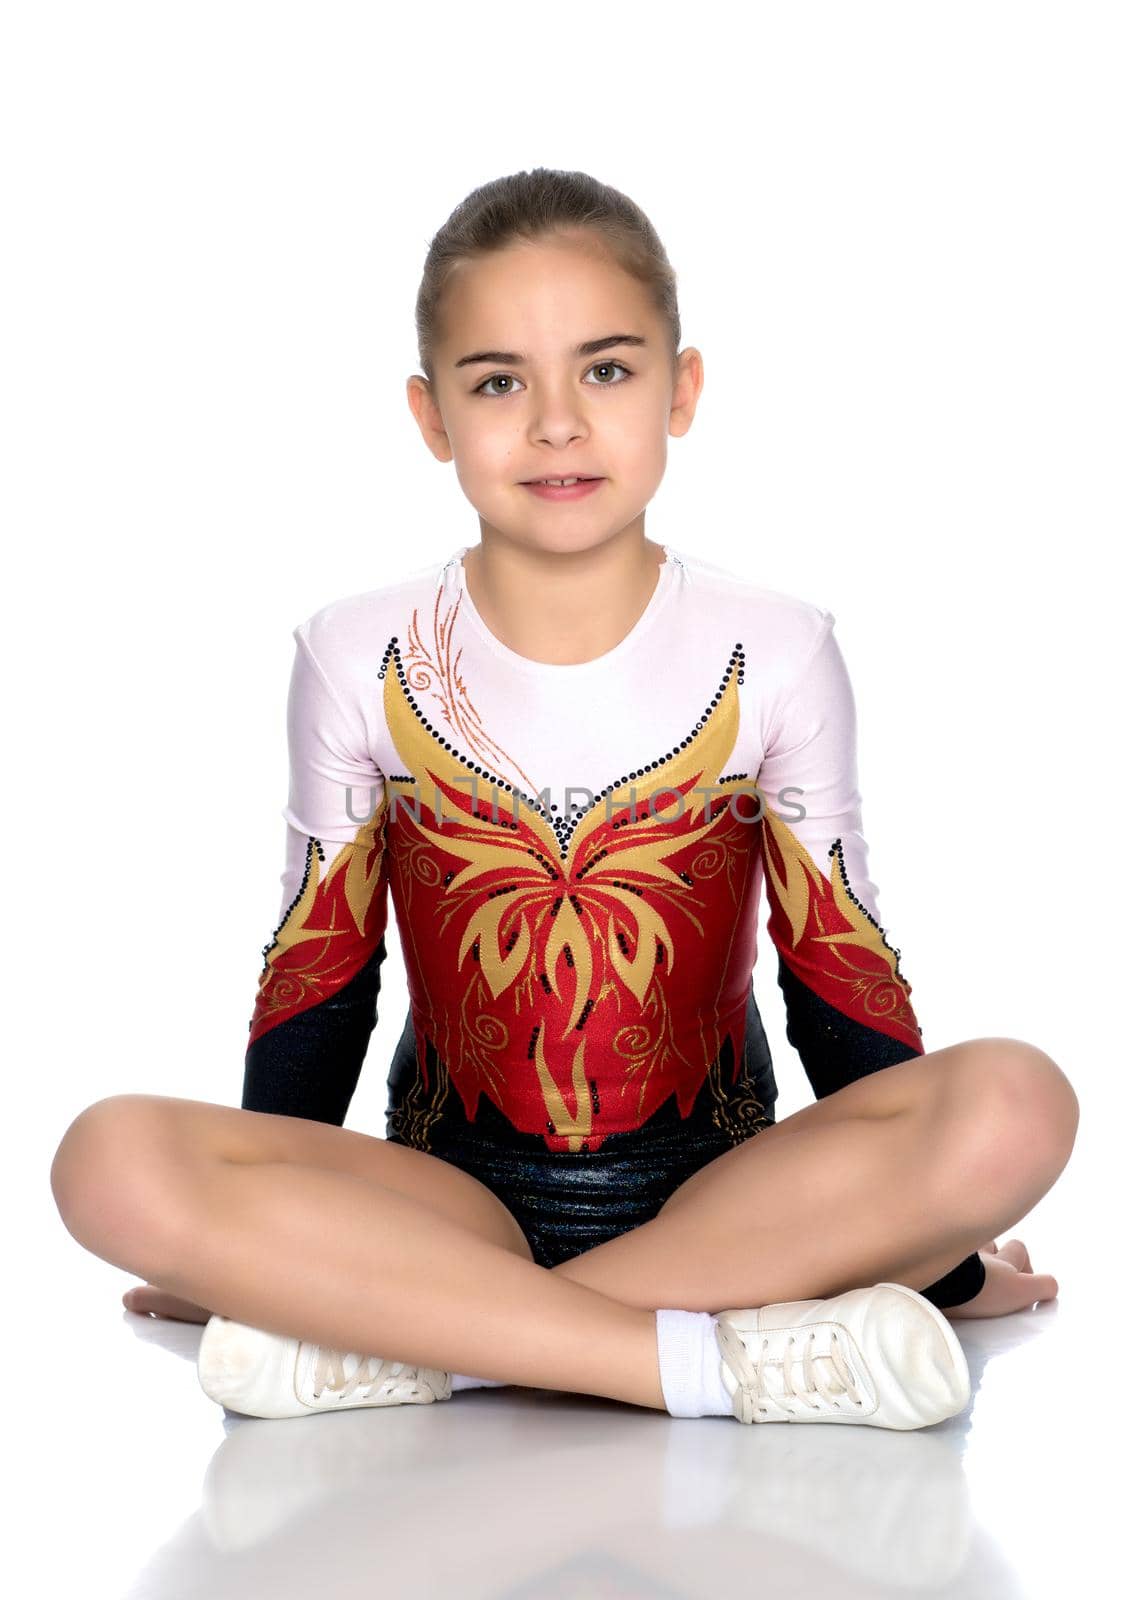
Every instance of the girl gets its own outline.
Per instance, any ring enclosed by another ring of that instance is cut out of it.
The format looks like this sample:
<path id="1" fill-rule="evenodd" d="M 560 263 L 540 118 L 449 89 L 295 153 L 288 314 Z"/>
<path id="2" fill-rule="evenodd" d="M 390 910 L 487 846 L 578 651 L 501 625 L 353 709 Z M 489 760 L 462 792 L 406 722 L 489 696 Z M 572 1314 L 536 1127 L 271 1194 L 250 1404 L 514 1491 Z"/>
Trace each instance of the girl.
<path id="1" fill-rule="evenodd" d="M 257 990 L 241 1109 L 155 1095 L 121 1094 L 87 1107 L 64 1133 L 50 1176 L 63 1223 L 84 1247 L 149 1281 L 124 1297 L 130 1309 L 206 1321 L 197 1370 L 206 1393 L 234 1410 L 261 1416 L 444 1398 L 468 1386 L 518 1384 L 600 1395 L 678 1415 L 926 1427 L 968 1402 L 967 1364 L 947 1316 L 997 1316 L 1057 1293 L 1017 1241 L 994 1243 L 1052 1187 L 1071 1154 L 1079 1111 L 1069 1079 L 1041 1049 L 1016 1039 L 980 1038 L 925 1053 L 907 982 L 881 926 L 860 821 L 853 696 L 829 612 L 646 537 L 645 511 L 664 474 L 668 441 L 691 427 L 704 377 L 698 349 L 681 348 L 674 274 L 652 225 L 631 199 L 584 174 L 539 168 L 484 185 L 458 206 L 430 245 L 416 311 L 422 373 L 408 379 L 408 401 L 429 450 L 455 468 L 479 521 L 480 540 L 378 589 L 330 603 L 298 626 L 289 701 L 290 786 L 283 905 Z M 390 893 L 409 977 L 410 1015 L 391 1072 L 387 1139 L 342 1127 L 375 1019 Z M 788 1024 L 817 1101 L 777 1123 L 770 1057 L 751 985 L 763 888 Z"/>

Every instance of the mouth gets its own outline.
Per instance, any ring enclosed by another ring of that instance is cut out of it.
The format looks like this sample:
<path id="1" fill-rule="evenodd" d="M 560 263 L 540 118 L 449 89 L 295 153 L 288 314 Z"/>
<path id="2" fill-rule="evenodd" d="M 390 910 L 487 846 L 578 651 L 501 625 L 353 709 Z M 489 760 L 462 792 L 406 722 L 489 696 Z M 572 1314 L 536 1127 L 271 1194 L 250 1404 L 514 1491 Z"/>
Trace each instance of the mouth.
<path id="1" fill-rule="evenodd" d="M 590 495 L 605 480 L 601 477 L 578 476 L 567 479 L 546 480 L 542 479 L 524 481 L 521 486 L 528 488 L 534 497 L 547 502 L 573 502 L 582 500 Z"/>

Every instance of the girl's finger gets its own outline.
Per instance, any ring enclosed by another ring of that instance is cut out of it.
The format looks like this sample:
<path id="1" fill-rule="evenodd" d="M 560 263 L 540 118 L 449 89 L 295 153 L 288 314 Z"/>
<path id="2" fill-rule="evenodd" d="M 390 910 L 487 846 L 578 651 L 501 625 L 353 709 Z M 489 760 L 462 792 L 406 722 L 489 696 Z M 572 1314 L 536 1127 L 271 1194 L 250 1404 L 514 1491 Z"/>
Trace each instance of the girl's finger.
<path id="1" fill-rule="evenodd" d="M 1021 1272 L 1031 1272 L 1032 1268 L 1030 1258 L 1026 1247 L 1021 1240 L 1014 1238 L 1006 1241 L 998 1252 L 1000 1257 L 1010 1262 Z"/>

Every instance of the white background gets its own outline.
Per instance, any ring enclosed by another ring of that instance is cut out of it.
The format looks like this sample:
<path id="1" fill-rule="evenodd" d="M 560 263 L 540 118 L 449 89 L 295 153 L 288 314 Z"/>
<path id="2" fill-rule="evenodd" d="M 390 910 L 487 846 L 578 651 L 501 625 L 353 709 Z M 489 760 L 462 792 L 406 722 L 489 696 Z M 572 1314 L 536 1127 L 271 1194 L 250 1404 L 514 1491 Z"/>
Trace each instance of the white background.
<path id="1" fill-rule="evenodd" d="M 72 1116 L 105 1095 L 141 1090 L 237 1105 L 261 951 L 277 920 L 287 782 L 284 715 L 294 624 L 333 598 L 380 585 L 479 536 L 474 509 L 421 441 L 404 395 L 417 361 L 412 312 L 427 243 L 460 198 L 490 178 L 537 165 L 583 169 L 630 194 L 655 223 L 678 273 L 684 342 L 703 351 L 707 388 L 647 515 L 647 534 L 832 609 L 857 693 L 866 835 L 889 941 L 899 948 L 928 1049 L 990 1033 L 1033 1040 L 1065 1068 L 1083 1107 L 1073 1163 L 1018 1233 L 1066 1297 L 1090 1296 L 1115 1310 L 1137 1281 L 1139 636 L 1141 294 L 1139 9 L 1129 4 L 976 4 L 438 6 L 412 17 L 378 5 L 210 3 L 11 5 L 0 23 L 4 604 L 7 1157 L 10 1331 L 34 1314 L 64 1320 L 78 1283 L 97 1278 L 112 1321 L 131 1277 L 86 1255 L 63 1230 L 48 1187 L 50 1159 Z M 383 1133 L 386 1069 L 406 1012 L 399 943 L 392 930 L 380 1018 L 347 1126 Z M 760 929 L 759 992 L 786 1116 L 813 1097 L 785 1035 L 773 950 Z M 98 1498 L 73 1510 L 124 1586 L 146 1552 L 125 1550 Z M 1100 1344 L 1089 1383 L 1062 1373 L 1051 1406 L 1106 1401 L 1116 1356 Z M 5 1350 L 11 1382 L 40 1404 L 22 1336 Z M 81 1326 L 63 1387 L 84 1381 Z M 172 1516 L 194 1485 L 164 1479 Z"/>

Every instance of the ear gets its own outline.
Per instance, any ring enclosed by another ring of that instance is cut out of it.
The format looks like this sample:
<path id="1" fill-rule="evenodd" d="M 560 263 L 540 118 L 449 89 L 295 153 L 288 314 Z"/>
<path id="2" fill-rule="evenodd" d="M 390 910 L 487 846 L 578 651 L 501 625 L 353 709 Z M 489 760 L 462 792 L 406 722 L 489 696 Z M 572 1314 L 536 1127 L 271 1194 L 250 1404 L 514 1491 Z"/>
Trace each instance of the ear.
<path id="1" fill-rule="evenodd" d="M 434 456 L 442 462 L 451 460 L 453 455 L 441 412 L 427 379 L 421 374 L 412 374 L 407 381 L 407 400 L 425 441 Z"/>
<path id="2" fill-rule="evenodd" d="M 688 431 L 692 423 L 704 380 L 703 362 L 700 351 L 695 347 L 689 345 L 676 356 L 676 371 L 669 420 L 669 433 L 673 436 L 682 436 Z"/>

